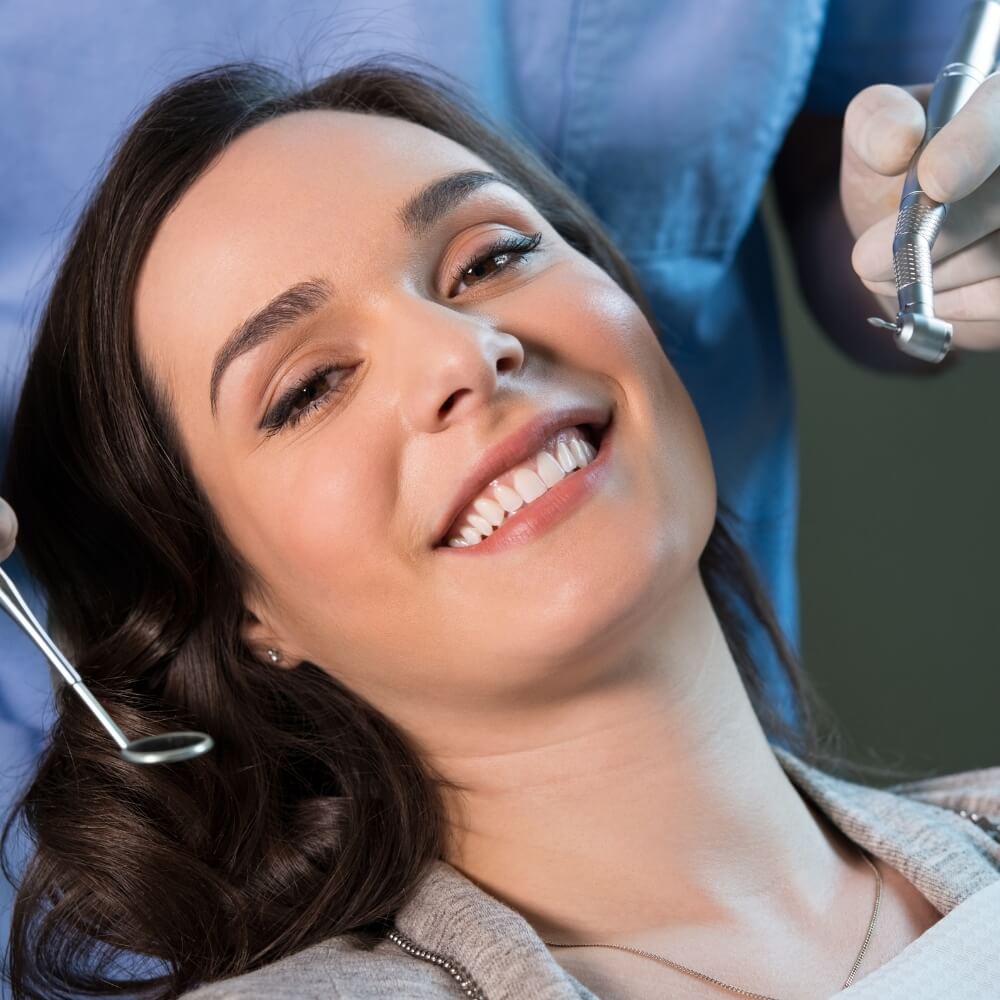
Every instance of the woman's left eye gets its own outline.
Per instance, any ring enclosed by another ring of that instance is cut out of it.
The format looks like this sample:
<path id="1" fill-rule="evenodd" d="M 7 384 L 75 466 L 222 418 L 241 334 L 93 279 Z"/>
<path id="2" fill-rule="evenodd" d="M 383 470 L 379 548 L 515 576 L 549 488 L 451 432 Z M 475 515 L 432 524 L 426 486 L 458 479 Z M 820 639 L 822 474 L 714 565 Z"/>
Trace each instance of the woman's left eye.
<path id="1" fill-rule="evenodd" d="M 504 271 L 517 266 L 529 255 L 536 250 L 542 239 L 542 232 L 527 236 L 520 234 L 509 234 L 494 241 L 487 249 L 461 264 L 453 275 L 454 282 L 465 281 L 468 285 L 470 277 L 477 283 L 487 280 Z M 487 270 L 488 265 L 494 265 L 494 270 Z"/>

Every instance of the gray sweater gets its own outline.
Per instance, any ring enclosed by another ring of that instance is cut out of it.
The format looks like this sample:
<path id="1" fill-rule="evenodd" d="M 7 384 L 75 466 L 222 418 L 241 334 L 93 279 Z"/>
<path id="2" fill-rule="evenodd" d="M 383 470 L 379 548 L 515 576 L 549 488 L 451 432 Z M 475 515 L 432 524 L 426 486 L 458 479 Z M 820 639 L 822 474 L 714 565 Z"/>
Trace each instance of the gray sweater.
<path id="1" fill-rule="evenodd" d="M 950 997 L 1000 998 L 1000 829 L 1000 766 L 897 784 L 882 790 L 840 779 L 813 767 L 780 747 L 773 748 L 789 779 L 852 841 L 899 870 L 945 917 L 885 966 L 858 981 L 837 997 Z M 466 997 L 496 1000 L 601 1000 L 557 963 L 527 920 L 443 861 L 438 861 L 397 915 L 393 933 L 370 952 L 359 950 L 337 937 L 247 974 L 208 985 L 184 995 L 184 1000 L 433 1000 Z"/>

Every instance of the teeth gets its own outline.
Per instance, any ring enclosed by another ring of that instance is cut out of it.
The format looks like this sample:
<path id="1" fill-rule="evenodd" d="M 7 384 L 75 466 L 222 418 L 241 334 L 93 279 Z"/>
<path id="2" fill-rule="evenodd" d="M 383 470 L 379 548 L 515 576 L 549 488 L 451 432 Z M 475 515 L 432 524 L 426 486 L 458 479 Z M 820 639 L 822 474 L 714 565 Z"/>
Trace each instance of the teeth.
<path id="1" fill-rule="evenodd" d="M 557 452 L 558 461 L 562 468 L 567 474 L 572 471 L 577 467 L 577 462 L 573 454 L 565 441 L 560 441 L 558 445 Z"/>
<path id="2" fill-rule="evenodd" d="M 505 515 L 505 511 L 503 507 L 495 501 L 481 496 L 473 505 L 476 511 L 494 527 L 498 527 L 503 522 Z"/>
<path id="3" fill-rule="evenodd" d="M 547 451 L 542 451 L 536 457 L 536 462 L 539 476 L 543 481 L 546 487 L 551 487 L 563 479 L 567 473 L 553 457 Z"/>
<path id="4" fill-rule="evenodd" d="M 448 540 L 447 545 L 454 547 L 466 547 L 477 544 L 502 524 L 507 517 L 539 497 L 577 468 L 583 468 L 596 458 L 597 451 L 588 441 L 575 437 L 568 438 L 563 437 L 558 442 L 553 454 L 545 450 L 538 452 L 532 462 L 537 472 L 526 465 L 516 468 L 511 479 L 512 486 L 496 482 L 490 488 L 490 495 L 482 495 L 473 502 L 473 510 Z"/>
<path id="5" fill-rule="evenodd" d="M 480 515 L 474 513 L 467 516 L 469 522 L 484 538 L 493 532 L 493 526 L 487 519 Z"/>
<path id="6" fill-rule="evenodd" d="M 512 513 L 524 505 L 524 499 L 514 490 L 502 484 L 497 484 L 494 488 L 494 492 L 497 500 L 506 512 Z"/>
<path id="7" fill-rule="evenodd" d="M 529 503 L 544 494 L 547 488 L 543 480 L 534 472 L 529 469 L 523 467 L 516 470 L 513 477 L 513 485 L 515 490 Z"/>

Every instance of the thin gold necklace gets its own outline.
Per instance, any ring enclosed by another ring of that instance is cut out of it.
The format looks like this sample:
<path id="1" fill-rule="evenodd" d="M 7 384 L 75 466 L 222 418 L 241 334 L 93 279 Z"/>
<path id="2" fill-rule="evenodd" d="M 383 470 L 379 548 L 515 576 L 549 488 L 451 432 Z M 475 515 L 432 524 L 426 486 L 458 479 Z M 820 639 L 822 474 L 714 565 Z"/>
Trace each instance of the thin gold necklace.
<path id="1" fill-rule="evenodd" d="M 722 981 L 655 954 L 634 947 L 609 944 L 557 944 L 546 941 L 542 942 L 550 947 L 574 948 L 579 947 L 604 947 L 627 951 L 663 963 L 674 969 L 696 977 L 742 996 L 756 1000 L 777 1000 L 772 997 L 733 986 Z M 882 878 L 878 869 L 864 850 L 858 847 L 858 851 L 874 872 L 876 877 L 876 892 L 873 912 L 862 947 L 844 984 L 844 988 L 850 986 L 865 954 L 869 945 L 878 913 L 882 886 Z"/>

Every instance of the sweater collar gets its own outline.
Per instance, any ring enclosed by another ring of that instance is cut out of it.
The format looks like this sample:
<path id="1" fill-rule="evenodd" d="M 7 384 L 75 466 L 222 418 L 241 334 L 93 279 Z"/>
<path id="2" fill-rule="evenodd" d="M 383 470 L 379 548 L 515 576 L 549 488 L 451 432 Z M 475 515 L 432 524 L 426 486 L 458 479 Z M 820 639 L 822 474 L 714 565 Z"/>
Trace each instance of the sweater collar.
<path id="1" fill-rule="evenodd" d="M 1000 846 L 976 825 L 947 807 L 932 802 L 935 779 L 908 783 L 906 795 L 851 782 L 817 769 L 783 748 L 771 745 L 788 778 L 851 840 L 899 871 L 944 915 L 975 892 L 1000 879 Z M 448 863 L 438 859 L 395 918 L 396 927 L 422 949 L 447 955 L 463 963 L 490 1000 L 512 1000 L 529 996 L 541 1000 L 599 1000 L 558 964 L 529 922 Z M 916 797 L 924 790 L 929 790 L 928 802 Z"/>

